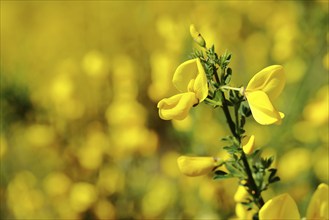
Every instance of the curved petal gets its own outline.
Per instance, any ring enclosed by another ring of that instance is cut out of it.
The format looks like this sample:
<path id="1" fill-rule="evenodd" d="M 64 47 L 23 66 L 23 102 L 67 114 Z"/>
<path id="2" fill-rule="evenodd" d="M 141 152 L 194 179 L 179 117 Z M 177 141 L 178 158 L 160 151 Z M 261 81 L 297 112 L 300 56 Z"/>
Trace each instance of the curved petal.
<path id="1" fill-rule="evenodd" d="M 282 194 L 266 202 L 259 212 L 259 220 L 287 219 L 292 220 L 298 220 L 300 219 L 300 215 L 296 204 L 289 194 Z"/>
<path id="2" fill-rule="evenodd" d="M 212 157 L 196 157 L 180 156 L 177 160 L 178 165 L 180 170 L 184 175 L 194 177 L 192 176 L 197 176 L 204 175 L 210 172 L 214 168 L 216 164 L 216 160 Z"/>
<path id="3" fill-rule="evenodd" d="M 199 100 L 199 102 L 201 102 L 207 97 L 208 93 L 208 85 L 206 75 L 202 65 L 199 59 L 197 59 L 197 63 L 198 73 L 195 79 L 193 90 L 196 94 L 196 96 Z"/>
<path id="4" fill-rule="evenodd" d="M 183 93 L 175 95 L 169 98 L 162 99 L 158 104 L 157 106 L 159 109 L 159 115 L 161 119 L 165 120 L 169 120 L 173 119 L 180 120 L 184 119 L 187 116 L 190 109 L 193 105 L 198 103 L 198 99 L 195 97 L 195 93 L 189 92 L 185 93 Z"/>
<path id="5" fill-rule="evenodd" d="M 321 183 L 313 194 L 306 213 L 306 219 L 329 219 L 329 209 L 328 211 L 329 196 L 328 185 L 323 183 L 322 184 Z"/>
<path id="6" fill-rule="evenodd" d="M 255 137 L 256 136 L 252 135 L 249 137 L 245 137 L 242 141 L 242 145 L 243 151 L 247 154 L 251 154 L 253 152 L 255 143 Z"/>
<path id="7" fill-rule="evenodd" d="M 179 66 L 178 67 L 175 72 L 173 78 L 173 83 L 178 90 L 182 92 L 195 92 L 200 102 L 204 100 L 208 94 L 208 88 L 206 75 L 203 67 L 199 58 L 198 58 L 186 61 Z"/>
<path id="8" fill-rule="evenodd" d="M 282 115 L 275 109 L 266 93 L 262 91 L 255 91 L 251 92 L 246 92 L 245 94 L 249 104 L 252 114 L 254 118 L 258 123 L 263 125 L 276 124 L 280 124 L 282 119 L 281 117 Z"/>
<path id="9" fill-rule="evenodd" d="M 272 100 L 279 96 L 283 89 L 285 84 L 285 75 L 283 67 L 279 65 L 273 65 L 268 67 L 267 67 L 262 70 L 254 75 L 252 79 L 249 82 L 246 88 L 246 91 L 253 91 L 260 90 L 266 93 L 270 98 Z"/>
<path id="10" fill-rule="evenodd" d="M 188 60 L 179 65 L 176 70 L 173 76 L 173 80 L 172 81 L 174 85 L 179 91 L 184 92 L 188 91 L 188 88 L 191 80 L 195 79 L 198 73 L 197 63 L 196 65 L 196 63 L 198 59 L 196 58 L 197 59 Z"/>

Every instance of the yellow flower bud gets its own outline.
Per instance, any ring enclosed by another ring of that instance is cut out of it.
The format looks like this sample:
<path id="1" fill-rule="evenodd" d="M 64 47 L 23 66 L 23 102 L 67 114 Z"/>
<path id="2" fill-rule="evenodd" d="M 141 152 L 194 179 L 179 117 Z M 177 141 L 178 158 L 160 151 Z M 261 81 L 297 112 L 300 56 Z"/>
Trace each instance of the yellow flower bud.
<path id="1" fill-rule="evenodd" d="M 191 24 L 190 27 L 190 33 L 194 41 L 202 47 L 206 48 L 204 47 L 206 47 L 206 43 L 204 39 L 200 33 L 198 32 L 193 24 Z"/>
<path id="2" fill-rule="evenodd" d="M 196 157 L 180 156 L 177 160 L 179 169 L 184 175 L 193 177 L 207 174 L 213 170 L 215 168 L 217 160 L 213 157 Z"/>
<path id="3" fill-rule="evenodd" d="M 328 211 L 329 196 L 328 185 L 323 183 L 318 186 L 317 190 L 313 193 L 311 200 L 307 209 L 306 218 L 307 220 L 310 219 L 318 219 L 320 220 L 329 219 L 329 209 Z"/>
<path id="4" fill-rule="evenodd" d="M 300 219 L 300 215 L 297 206 L 295 202 L 291 197 L 290 195 L 285 193 L 285 194 L 280 195 L 266 202 L 259 212 L 259 220 L 285 219 L 298 220 Z"/>
<path id="5" fill-rule="evenodd" d="M 278 65 L 274 65 L 266 68 L 257 73 L 250 81 L 247 86 L 244 93 L 248 101 L 252 114 L 254 118 L 258 123 L 263 125 L 276 124 L 280 124 L 284 114 L 276 110 L 274 106 L 272 105 L 272 101 L 281 93 L 284 87 L 285 83 L 285 76 L 284 71 L 282 66 Z"/>
<path id="6" fill-rule="evenodd" d="M 252 135 L 249 137 L 245 137 L 242 141 L 242 146 L 244 153 L 249 154 L 253 153 L 255 142 L 255 137 L 256 136 Z"/>

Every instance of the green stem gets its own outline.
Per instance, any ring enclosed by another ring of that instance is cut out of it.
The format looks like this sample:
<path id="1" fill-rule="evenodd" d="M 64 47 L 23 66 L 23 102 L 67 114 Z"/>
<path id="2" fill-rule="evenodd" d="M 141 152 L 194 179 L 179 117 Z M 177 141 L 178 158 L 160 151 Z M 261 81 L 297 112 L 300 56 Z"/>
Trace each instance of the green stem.
<path id="1" fill-rule="evenodd" d="M 253 197 L 254 201 L 254 203 L 258 206 L 259 210 L 264 204 L 264 201 L 261 195 L 261 191 L 259 190 L 257 185 L 253 177 L 251 168 L 250 167 L 246 154 L 245 154 L 242 149 L 241 154 L 241 159 L 244 165 L 246 174 L 247 174 L 248 180 L 247 180 L 249 188 L 248 190 L 249 194 Z M 232 134 L 238 142 L 241 147 L 241 138 L 239 130 L 239 121 L 238 110 L 238 106 L 235 106 L 235 116 L 236 122 L 234 123 L 233 121 L 230 113 L 228 107 L 224 94 L 222 92 L 222 108 L 226 117 L 230 130 Z"/>
<path id="2" fill-rule="evenodd" d="M 254 199 L 255 204 L 257 205 L 259 209 L 264 205 L 264 201 L 261 195 L 261 193 L 257 186 L 253 177 L 252 172 L 250 168 L 246 154 L 242 151 L 241 158 L 245 167 L 247 176 L 248 176 L 248 182 L 251 189 L 249 189 L 249 193 Z"/>
<path id="3" fill-rule="evenodd" d="M 223 104 L 221 103 L 208 98 L 207 98 L 204 100 L 210 103 L 215 105 L 220 106 Z"/>
<path id="4" fill-rule="evenodd" d="M 232 90 L 239 91 L 240 93 L 241 89 L 241 88 L 232 87 L 230 86 L 225 85 L 220 87 L 221 89 Z"/>
<path id="5" fill-rule="evenodd" d="M 235 125 L 233 121 L 230 113 L 228 107 L 225 97 L 224 93 L 222 92 L 221 91 L 222 99 L 222 108 L 226 118 L 228 124 L 231 132 L 236 139 L 237 137 L 237 135 L 235 131 Z"/>
<path id="6" fill-rule="evenodd" d="M 213 74 L 215 77 L 217 83 L 220 84 L 220 80 L 218 75 L 217 72 L 215 64 L 213 67 L 214 71 Z"/>
<path id="7" fill-rule="evenodd" d="M 240 129 L 239 116 L 238 111 L 240 104 L 241 103 L 239 103 L 235 105 L 234 108 L 235 117 L 236 125 L 236 132 L 238 137 L 237 137 L 240 144 L 241 142 L 241 138 Z"/>

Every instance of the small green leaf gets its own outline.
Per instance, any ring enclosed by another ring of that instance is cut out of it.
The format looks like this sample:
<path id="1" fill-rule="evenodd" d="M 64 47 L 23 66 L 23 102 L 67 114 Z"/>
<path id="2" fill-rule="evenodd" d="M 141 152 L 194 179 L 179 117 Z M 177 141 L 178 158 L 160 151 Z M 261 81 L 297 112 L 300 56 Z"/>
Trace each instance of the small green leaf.
<path id="1" fill-rule="evenodd" d="M 244 116 L 242 115 L 241 114 L 240 123 L 241 127 L 243 127 L 244 126 L 246 121 Z"/>
<path id="2" fill-rule="evenodd" d="M 271 178 L 272 180 L 275 176 L 277 172 L 277 169 L 271 168 L 273 169 L 268 169 L 268 170 L 270 173 L 268 180 L 269 178 L 269 182 Z"/>
<path id="3" fill-rule="evenodd" d="M 227 68 L 226 73 L 224 76 L 224 80 L 225 84 L 229 84 L 230 80 L 231 82 L 232 73 L 232 69 L 231 68 Z"/>
<path id="4" fill-rule="evenodd" d="M 251 111 L 249 105 L 247 101 L 243 101 L 240 106 L 239 111 L 240 114 L 246 117 L 249 117 L 251 115 Z"/>
<path id="5" fill-rule="evenodd" d="M 239 146 L 237 146 L 234 144 L 230 146 L 225 146 L 222 148 L 228 152 L 228 153 L 232 155 L 236 153 L 240 153 L 241 152 L 241 148 L 240 150 Z"/>
<path id="6" fill-rule="evenodd" d="M 236 99 L 236 95 L 234 91 L 233 90 L 229 90 L 229 98 L 233 103 Z"/>
<path id="7" fill-rule="evenodd" d="M 234 138 L 230 135 L 222 138 L 220 139 L 223 141 L 228 141 L 232 143 L 233 139 Z"/>
<path id="8" fill-rule="evenodd" d="M 225 166 L 229 172 L 229 173 L 235 177 L 240 178 L 245 178 L 245 177 L 244 173 L 239 170 L 239 169 L 234 166 L 235 161 L 234 163 L 234 161 L 230 162 L 226 162 L 225 165 Z"/>
<path id="9" fill-rule="evenodd" d="M 261 152 L 263 152 L 259 149 L 256 149 L 251 155 L 252 160 L 255 161 L 259 161 L 261 156 Z"/>
<path id="10" fill-rule="evenodd" d="M 232 176 L 234 175 L 225 172 L 221 170 L 216 170 L 214 173 L 213 179 L 226 179 L 234 177 Z"/>
<path id="11" fill-rule="evenodd" d="M 280 181 L 280 177 L 276 176 L 274 177 L 268 181 L 270 182 L 268 183 L 272 183 Z"/>
<path id="12" fill-rule="evenodd" d="M 216 90 L 214 94 L 214 100 L 219 101 L 223 100 L 222 99 L 222 92 L 220 90 Z"/>
<path id="13" fill-rule="evenodd" d="M 213 173 L 216 175 L 227 175 L 228 173 L 224 171 L 220 170 L 217 170 Z"/>
<path id="14" fill-rule="evenodd" d="M 245 130 L 242 128 L 238 128 L 238 132 L 240 135 L 245 133 Z"/>
<path id="15" fill-rule="evenodd" d="M 231 56 L 233 55 L 229 53 L 226 60 L 231 60 Z"/>

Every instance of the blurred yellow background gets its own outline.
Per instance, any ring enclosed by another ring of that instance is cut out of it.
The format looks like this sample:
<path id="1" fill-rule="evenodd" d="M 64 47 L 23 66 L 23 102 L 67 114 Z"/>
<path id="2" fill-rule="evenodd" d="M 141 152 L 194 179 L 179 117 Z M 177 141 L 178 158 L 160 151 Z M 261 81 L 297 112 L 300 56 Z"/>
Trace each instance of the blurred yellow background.
<path id="1" fill-rule="evenodd" d="M 210 176 L 190 178 L 179 173 L 176 160 L 180 154 L 204 156 L 221 155 L 224 144 L 218 140 L 229 133 L 220 111 L 201 104 L 190 112 L 190 117 L 182 121 L 163 121 L 158 117 L 156 105 L 159 100 L 175 93 L 171 83 L 172 76 L 178 64 L 188 59 L 195 46 L 189 35 L 189 24 L 194 23 L 206 40 L 209 46 L 214 44 L 219 55 L 226 50 L 232 52 L 233 83 L 237 86 L 246 85 L 251 76 L 268 65 L 279 64 L 284 66 L 287 76 L 287 86 L 275 105 L 287 115 L 281 126 L 261 126 L 248 119 L 246 128 L 247 134 L 255 134 L 257 147 L 262 147 L 267 155 L 275 155 L 281 181 L 275 184 L 265 195 L 266 199 L 283 192 L 289 192 L 296 201 L 303 216 L 311 194 L 320 182 L 328 183 L 328 74 L 329 64 L 328 1 L 318 1 L 152 1 L 1 1 L 1 130 L 0 143 L 1 175 L 0 196 L 1 200 L 0 219 L 227 219 L 235 216 L 233 196 L 237 187 L 237 180 L 213 181 Z"/>

